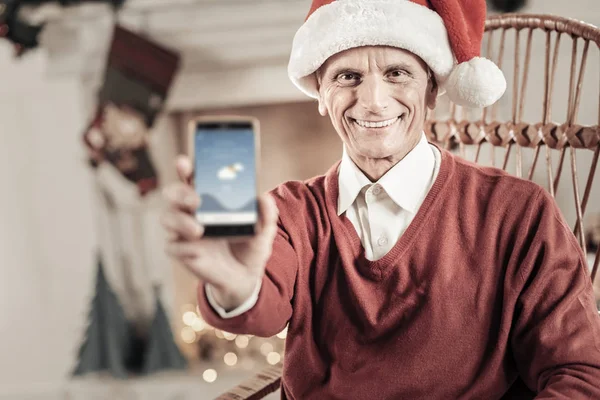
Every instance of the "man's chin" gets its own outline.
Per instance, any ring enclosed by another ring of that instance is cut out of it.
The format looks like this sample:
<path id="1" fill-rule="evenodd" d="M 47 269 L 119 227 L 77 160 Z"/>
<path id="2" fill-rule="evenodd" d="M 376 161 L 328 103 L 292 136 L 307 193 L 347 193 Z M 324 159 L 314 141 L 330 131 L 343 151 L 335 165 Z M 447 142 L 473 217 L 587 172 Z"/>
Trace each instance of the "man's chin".
<path id="1" fill-rule="evenodd" d="M 381 159 L 390 157 L 394 153 L 388 147 L 384 146 L 379 146 L 375 144 L 371 146 L 364 145 L 359 148 L 357 152 L 359 156 L 372 159 Z"/>

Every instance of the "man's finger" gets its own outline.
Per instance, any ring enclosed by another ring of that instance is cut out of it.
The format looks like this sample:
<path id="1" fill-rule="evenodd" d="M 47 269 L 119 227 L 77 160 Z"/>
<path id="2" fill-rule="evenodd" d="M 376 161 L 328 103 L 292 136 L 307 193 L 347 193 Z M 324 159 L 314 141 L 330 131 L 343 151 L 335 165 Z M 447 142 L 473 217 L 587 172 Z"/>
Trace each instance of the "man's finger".
<path id="1" fill-rule="evenodd" d="M 193 172 L 193 168 L 192 163 L 189 157 L 184 155 L 179 155 L 176 160 L 176 168 L 179 179 L 183 182 L 190 185 L 192 184 Z"/>
<path id="2" fill-rule="evenodd" d="M 201 199 L 194 189 L 188 185 L 180 182 L 176 182 L 166 187 L 163 191 L 164 196 L 172 208 L 180 209 L 189 212 L 193 212 L 197 210 L 201 203 Z"/>
<path id="3" fill-rule="evenodd" d="M 167 243 L 165 247 L 166 252 L 171 256 L 180 259 L 188 259 L 188 260 L 201 258 L 203 253 L 200 243 L 193 241 L 176 241 Z"/>
<path id="4" fill-rule="evenodd" d="M 175 258 L 196 277 L 206 283 L 210 283 L 211 285 L 218 286 L 222 285 L 228 280 L 221 271 L 214 268 L 210 263 L 203 260 L 194 255 L 188 256 L 177 256 L 170 253 L 167 248 L 167 253 Z"/>
<path id="5" fill-rule="evenodd" d="M 193 241 L 179 241 L 167 243 L 165 247 L 165 252 L 170 256 L 182 263 L 195 275 L 201 279 L 210 281 L 213 284 L 220 286 L 231 282 L 237 275 L 234 271 L 238 266 L 230 262 L 224 263 L 217 263 L 220 267 L 216 267 L 216 262 L 219 258 L 218 254 L 222 250 L 223 244 L 218 242 L 204 239 Z"/>
<path id="6" fill-rule="evenodd" d="M 227 241 L 223 239 L 203 237 L 192 240 L 180 240 L 168 243 L 167 243 L 165 248 L 169 254 L 179 258 L 186 257 L 194 257 L 198 259 L 210 260 L 209 264 L 214 267 L 216 258 L 221 254 L 222 254 L 228 245 Z"/>
<path id="7" fill-rule="evenodd" d="M 161 222 L 167 231 L 185 239 L 192 240 L 200 238 L 202 236 L 204 229 L 193 216 L 178 210 L 170 210 L 165 211 L 161 218 Z"/>

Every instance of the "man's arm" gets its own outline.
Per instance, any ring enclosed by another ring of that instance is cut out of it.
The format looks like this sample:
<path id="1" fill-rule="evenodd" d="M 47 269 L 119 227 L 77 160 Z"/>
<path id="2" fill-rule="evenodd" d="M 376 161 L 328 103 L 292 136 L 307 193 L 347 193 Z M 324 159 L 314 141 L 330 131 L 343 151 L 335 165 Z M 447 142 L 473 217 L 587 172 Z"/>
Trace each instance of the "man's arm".
<path id="1" fill-rule="evenodd" d="M 532 212 L 519 260 L 519 270 L 522 285 L 516 305 L 511 336 L 511 344 L 522 379 L 530 388 L 538 393 L 536 399 L 600 399 L 600 318 L 595 306 L 593 290 L 584 259 L 583 253 L 574 236 L 564 221 L 553 199 L 543 189 L 531 206 Z"/>
<path id="2" fill-rule="evenodd" d="M 269 337 L 281 332 L 288 322 L 292 314 L 292 300 L 298 265 L 297 257 L 287 234 L 280 225 L 273 244 L 272 253 L 267 263 L 257 300 L 253 307 L 239 315 L 228 318 L 222 318 L 219 314 L 211 305 L 207 297 L 204 283 L 200 282 L 198 286 L 198 302 L 200 311 L 204 319 L 212 326 L 227 332 L 242 334 L 251 334 L 264 337 Z"/>

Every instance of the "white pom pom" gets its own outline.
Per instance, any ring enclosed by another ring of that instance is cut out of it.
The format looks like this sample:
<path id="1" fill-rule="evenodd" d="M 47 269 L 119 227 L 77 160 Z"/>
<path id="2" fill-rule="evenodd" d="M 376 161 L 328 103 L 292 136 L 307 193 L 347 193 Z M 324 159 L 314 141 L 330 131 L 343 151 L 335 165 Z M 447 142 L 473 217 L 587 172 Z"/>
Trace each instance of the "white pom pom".
<path id="1" fill-rule="evenodd" d="M 506 89 L 506 81 L 502 72 L 493 62 L 485 58 L 480 57 L 476 57 L 466 62 L 460 63 L 453 69 L 444 86 L 451 100 L 457 104 L 462 106 L 475 108 L 478 107 L 485 107 L 494 104 L 504 93 Z"/>

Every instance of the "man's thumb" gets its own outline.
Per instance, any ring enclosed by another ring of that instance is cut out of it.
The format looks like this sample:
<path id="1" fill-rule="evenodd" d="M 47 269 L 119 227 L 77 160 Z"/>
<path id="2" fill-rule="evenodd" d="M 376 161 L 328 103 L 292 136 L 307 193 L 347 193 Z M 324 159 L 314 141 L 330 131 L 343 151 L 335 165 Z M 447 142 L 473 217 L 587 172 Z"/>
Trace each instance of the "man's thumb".
<path id="1" fill-rule="evenodd" d="M 179 179 L 183 182 L 187 184 L 191 184 L 193 175 L 193 169 L 191 161 L 188 156 L 183 155 L 179 155 L 176 160 L 176 168 Z"/>

